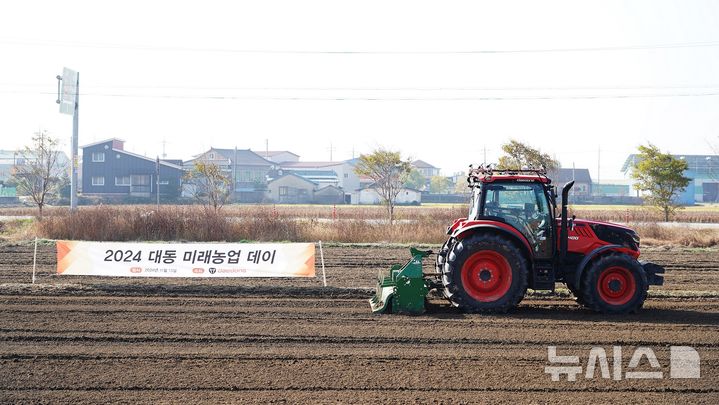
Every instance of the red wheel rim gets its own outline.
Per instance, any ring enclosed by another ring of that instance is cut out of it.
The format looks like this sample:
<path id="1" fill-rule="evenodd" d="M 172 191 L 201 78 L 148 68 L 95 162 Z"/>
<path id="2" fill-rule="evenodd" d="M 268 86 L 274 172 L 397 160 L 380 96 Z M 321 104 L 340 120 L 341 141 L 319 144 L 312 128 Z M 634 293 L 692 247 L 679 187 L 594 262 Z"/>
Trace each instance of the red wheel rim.
<path id="1" fill-rule="evenodd" d="M 597 282 L 597 288 L 600 298 L 609 305 L 623 305 L 630 301 L 636 292 L 636 284 L 635 279 L 630 270 L 618 266 L 608 268 L 601 273 Z"/>
<path id="2" fill-rule="evenodd" d="M 489 250 L 485 250 L 474 253 L 466 260 L 462 268 L 461 275 L 462 284 L 466 292 L 473 298 L 482 302 L 493 302 L 498 300 L 504 296 L 509 290 L 512 282 L 512 272 L 511 267 L 506 259 L 502 255 L 497 252 Z"/>

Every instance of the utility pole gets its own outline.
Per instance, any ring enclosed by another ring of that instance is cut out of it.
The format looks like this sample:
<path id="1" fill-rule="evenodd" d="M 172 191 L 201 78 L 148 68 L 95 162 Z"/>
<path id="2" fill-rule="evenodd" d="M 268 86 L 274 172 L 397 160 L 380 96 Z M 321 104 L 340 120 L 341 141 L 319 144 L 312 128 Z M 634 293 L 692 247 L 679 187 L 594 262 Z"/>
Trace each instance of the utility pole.
<path id="1" fill-rule="evenodd" d="M 572 181 L 575 181 L 575 162 L 573 162 L 572 171 Z M 576 188 L 574 187 L 572 187 L 572 200 L 575 201 L 575 196 L 576 196 L 575 192 Z"/>
<path id="2" fill-rule="evenodd" d="M 236 202 L 236 198 L 237 178 L 237 146 L 235 146 L 234 151 L 234 156 L 232 164 L 233 174 L 232 196 L 233 202 Z M 267 141 L 266 144 L 267 146 Z"/>
<path id="3" fill-rule="evenodd" d="M 58 83 L 58 95 L 56 103 L 60 105 L 60 112 L 66 114 L 73 114 L 73 130 L 71 142 L 71 177 L 70 210 L 77 210 L 77 194 L 78 172 L 78 138 L 79 116 L 79 73 L 64 67 L 62 76 L 56 76 Z"/>
<path id="4" fill-rule="evenodd" d="M 71 157 L 72 161 L 71 166 L 71 183 L 70 206 L 71 211 L 77 210 L 78 161 L 78 142 L 79 120 L 79 71 L 77 75 L 75 90 L 75 101 L 73 119 L 73 132 L 71 144 Z"/>
<path id="5" fill-rule="evenodd" d="M 265 158 L 269 160 L 269 140 L 267 139 L 265 140 L 266 146 L 265 151 L 266 153 Z"/>
<path id="6" fill-rule="evenodd" d="M 165 159 L 166 159 L 166 141 L 167 140 L 163 139 L 162 144 L 162 158 Z"/>
<path id="7" fill-rule="evenodd" d="M 486 143 L 483 148 L 483 157 L 484 155 L 483 161 L 483 165 L 486 165 L 487 161 L 487 152 Z"/>
<path id="8" fill-rule="evenodd" d="M 331 141 L 329 149 L 330 156 L 329 154 L 330 160 L 328 161 L 333 162 L 333 152 L 335 148 Z"/>
<path id="9" fill-rule="evenodd" d="M 156 202 L 157 208 L 159 211 L 160 201 L 160 161 L 159 156 L 157 156 L 156 161 Z"/>

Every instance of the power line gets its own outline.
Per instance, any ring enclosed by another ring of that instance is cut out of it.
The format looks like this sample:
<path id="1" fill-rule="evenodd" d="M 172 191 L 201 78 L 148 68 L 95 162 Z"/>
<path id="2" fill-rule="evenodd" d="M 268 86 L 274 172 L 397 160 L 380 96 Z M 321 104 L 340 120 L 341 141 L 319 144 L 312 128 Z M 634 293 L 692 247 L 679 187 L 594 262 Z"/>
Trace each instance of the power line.
<path id="1" fill-rule="evenodd" d="M 247 49 L 213 48 L 128 44 L 106 43 L 96 43 L 26 39 L 0 38 L 0 43 L 17 45 L 89 48 L 114 49 L 145 51 L 198 52 L 221 53 L 256 54 L 289 54 L 312 55 L 457 55 L 490 54 L 548 53 L 581 52 L 649 50 L 683 48 L 714 47 L 719 46 L 719 41 L 692 42 L 638 45 L 587 47 L 526 49 L 515 49 L 455 50 L 450 51 L 440 50 L 389 50 L 385 51 L 373 50 L 301 50 L 279 49 Z"/>
<path id="2" fill-rule="evenodd" d="M 688 97 L 719 96 L 719 92 L 706 92 L 704 93 L 678 93 L 656 94 L 613 94 L 573 95 L 515 96 L 432 97 L 356 97 L 352 96 L 344 97 L 270 96 L 245 96 L 205 95 L 131 94 L 109 93 L 81 93 L 80 96 L 93 97 L 100 97 L 166 99 L 189 99 L 212 100 L 257 100 L 280 101 L 485 101 L 518 100 L 599 99 L 647 98 Z M 8 92 L 0 92 L 0 94 L 4 93 L 50 95 L 57 94 L 49 92 L 33 92 L 12 91 Z"/>
<path id="3" fill-rule="evenodd" d="M 719 84 L 698 84 L 694 85 L 626 85 L 604 86 L 556 86 L 542 87 L 538 86 L 524 87 L 513 86 L 507 87 L 494 86 L 490 87 L 454 87 L 448 86 L 426 87 L 261 87 L 219 87 L 164 85 L 89 85 L 85 88 L 96 89 L 150 89 L 173 90 L 224 90 L 247 91 L 412 91 L 431 92 L 454 91 L 556 91 L 599 90 L 654 90 L 677 89 L 714 89 L 719 88 Z M 27 84 L 0 83 L 0 86 L 19 88 L 47 87 L 47 83 Z"/>

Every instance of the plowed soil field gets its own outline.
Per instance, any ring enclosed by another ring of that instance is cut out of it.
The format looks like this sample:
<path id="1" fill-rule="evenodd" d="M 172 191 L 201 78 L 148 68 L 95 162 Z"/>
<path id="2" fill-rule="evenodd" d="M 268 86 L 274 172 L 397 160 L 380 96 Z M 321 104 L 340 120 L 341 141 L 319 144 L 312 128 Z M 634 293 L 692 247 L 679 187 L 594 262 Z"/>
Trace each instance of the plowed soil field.
<path id="1" fill-rule="evenodd" d="M 627 316 L 602 316 L 580 308 L 569 295 L 528 296 L 513 313 L 493 316 L 461 313 L 435 298 L 426 315 L 372 315 L 367 304 L 378 271 L 409 258 L 407 248 L 338 246 L 324 248 L 329 288 L 322 287 L 321 278 L 309 280 L 213 279 L 140 279 L 55 276 L 55 247 L 44 246 L 39 250 L 37 284 L 31 286 L 32 246 L 0 245 L 0 403 L 236 403 L 240 402 L 383 403 L 527 403 L 719 403 L 719 252 L 674 249 L 645 251 L 644 258 L 667 266 L 666 286 L 653 288 L 642 312 Z M 621 371 L 662 371 L 662 379 L 603 379 L 598 366 L 593 378 L 585 378 L 586 362 L 592 346 L 606 349 L 610 372 L 614 372 L 613 346 L 622 346 Z M 696 379 L 670 379 L 670 346 L 692 346 L 701 356 L 701 377 Z M 548 346 L 556 346 L 558 355 L 579 356 L 582 372 L 575 381 L 552 381 L 548 372 Z M 645 356 L 635 369 L 628 364 L 637 346 L 651 348 L 660 366 L 654 369 Z"/>

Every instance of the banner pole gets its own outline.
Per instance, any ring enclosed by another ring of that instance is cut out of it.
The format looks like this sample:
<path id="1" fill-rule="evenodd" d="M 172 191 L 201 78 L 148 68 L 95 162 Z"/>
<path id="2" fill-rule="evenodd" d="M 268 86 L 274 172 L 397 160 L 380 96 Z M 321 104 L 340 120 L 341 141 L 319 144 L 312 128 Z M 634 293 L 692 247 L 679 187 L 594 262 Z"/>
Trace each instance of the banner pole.
<path id="1" fill-rule="evenodd" d="M 35 284 L 36 278 L 36 265 L 37 251 L 38 239 L 39 238 L 35 237 L 34 248 L 33 267 L 32 280 L 32 284 Z"/>
<path id="2" fill-rule="evenodd" d="M 323 280 L 323 286 L 326 287 L 327 287 L 324 258 L 323 253 L 322 243 L 320 239 L 319 244 L 321 259 L 322 270 Z"/>

